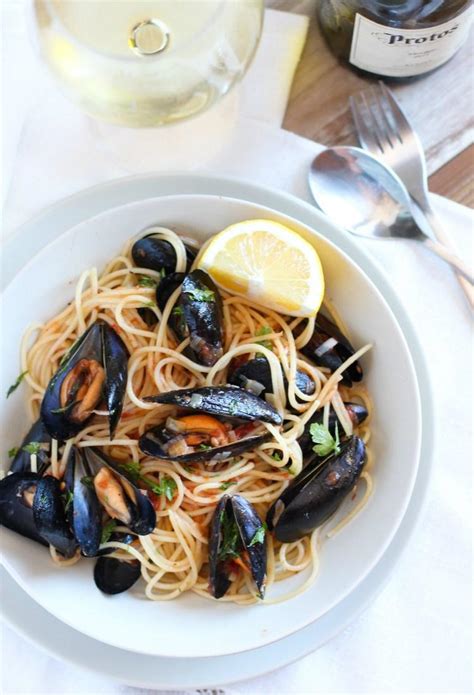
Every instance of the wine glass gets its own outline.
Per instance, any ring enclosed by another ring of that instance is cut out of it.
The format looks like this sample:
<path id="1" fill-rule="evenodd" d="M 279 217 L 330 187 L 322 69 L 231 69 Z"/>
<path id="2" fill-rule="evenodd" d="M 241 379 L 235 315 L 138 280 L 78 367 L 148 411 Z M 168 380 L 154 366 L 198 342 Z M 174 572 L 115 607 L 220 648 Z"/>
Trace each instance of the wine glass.
<path id="1" fill-rule="evenodd" d="M 200 114 L 218 101 L 245 73 L 257 48 L 262 26 L 263 0 L 33 0 L 33 18 L 40 53 L 65 94 L 91 116 L 119 125 L 145 128 L 170 124 Z"/>

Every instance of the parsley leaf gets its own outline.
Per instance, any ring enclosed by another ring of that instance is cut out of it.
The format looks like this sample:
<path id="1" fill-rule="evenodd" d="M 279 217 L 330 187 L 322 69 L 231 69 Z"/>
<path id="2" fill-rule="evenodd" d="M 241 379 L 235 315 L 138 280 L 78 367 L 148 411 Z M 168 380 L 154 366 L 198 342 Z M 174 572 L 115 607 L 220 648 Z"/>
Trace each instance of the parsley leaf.
<path id="1" fill-rule="evenodd" d="M 240 539 L 240 536 L 238 528 L 234 518 L 225 513 L 223 509 L 221 516 L 221 529 L 222 539 L 218 554 L 218 558 L 220 561 L 239 556 L 238 548 Z"/>
<path id="2" fill-rule="evenodd" d="M 273 454 L 272 453 L 271 458 L 277 462 L 281 462 L 282 460 L 282 456 L 277 452 Z"/>
<path id="3" fill-rule="evenodd" d="M 175 306 L 172 311 L 172 314 L 176 316 L 182 316 L 184 315 L 184 311 L 183 307 L 178 305 L 179 306 Z"/>
<path id="4" fill-rule="evenodd" d="M 173 478 L 165 477 L 162 484 L 163 489 L 163 493 L 168 500 L 172 501 L 174 494 L 175 489 L 176 491 L 177 486 L 176 482 Z"/>
<path id="5" fill-rule="evenodd" d="M 226 490 L 227 489 L 231 486 L 237 484 L 237 481 L 225 481 L 220 485 L 220 489 L 222 490 Z"/>
<path id="6" fill-rule="evenodd" d="M 162 267 L 159 273 L 160 277 L 161 280 L 165 278 L 166 276 L 166 271 L 164 267 Z"/>
<path id="7" fill-rule="evenodd" d="M 7 392 L 6 397 L 7 398 L 16 390 L 24 378 L 27 373 L 28 375 L 28 370 L 26 370 L 19 375 L 16 380 L 9 388 Z"/>
<path id="8" fill-rule="evenodd" d="M 310 434 L 315 446 L 313 447 L 313 451 L 320 456 L 325 456 L 333 453 L 338 454 L 340 450 L 340 444 L 337 424 L 336 427 L 336 437 L 334 438 L 326 427 L 321 423 L 313 423 L 310 427 Z"/>
<path id="9" fill-rule="evenodd" d="M 126 463 L 120 464 L 119 463 L 119 467 L 126 473 L 136 482 L 137 482 L 140 477 L 140 465 L 138 461 L 130 461 Z"/>
<path id="10" fill-rule="evenodd" d="M 137 284 L 142 287 L 148 287 L 152 288 L 156 287 L 157 283 L 157 281 L 153 278 L 149 276 L 145 275 L 138 276 L 138 280 Z"/>
<path id="11" fill-rule="evenodd" d="M 40 443 L 38 442 L 31 442 L 22 447 L 23 451 L 24 451 L 32 455 L 38 454 L 41 448 Z"/>
<path id="12" fill-rule="evenodd" d="M 69 491 L 66 492 L 64 496 L 65 502 L 64 512 L 67 512 L 73 500 L 73 492 L 69 490 Z"/>
<path id="13" fill-rule="evenodd" d="M 91 476 L 83 476 L 81 479 L 81 483 L 87 487 L 93 489 L 94 486 L 93 481 L 93 477 Z"/>
<path id="14" fill-rule="evenodd" d="M 159 496 L 163 495 L 170 501 L 172 501 L 177 485 L 174 479 L 169 477 L 164 478 L 161 484 L 154 481 L 146 476 L 142 475 L 140 471 L 140 463 L 136 461 L 131 461 L 126 463 L 120 464 L 120 468 L 129 475 L 132 480 L 137 484 L 140 482 L 144 484 L 155 494 Z"/>
<path id="15" fill-rule="evenodd" d="M 252 547 L 258 543 L 262 544 L 264 541 L 265 537 L 265 533 L 267 529 L 267 526 L 265 522 L 257 529 L 257 530 L 248 546 L 248 547 Z"/>
<path id="16" fill-rule="evenodd" d="M 17 447 L 14 447 L 10 449 L 9 448 L 8 455 L 11 458 L 16 456 L 19 450 Z"/>
<path id="17" fill-rule="evenodd" d="M 117 524 L 116 520 L 110 518 L 103 527 L 102 530 L 100 543 L 102 544 L 107 543 L 111 536 Z"/>
<path id="18" fill-rule="evenodd" d="M 273 333 L 273 329 L 271 327 L 267 326 L 263 326 L 256 330 L 255 337 L 257 337 L 267 335 Z M 273 346 L 272 341 L 266 340 L 261 340 L 263 341 L 258 341 L 260 345 L 261 345 L 270 350 L 272 350 Z"/>
<path id="19" fill-rule="evenodd" d="M 202 289 L 197 288 L 186 291 L 186 294 L 190 295 L 194 299 L 197 301 L 210 302 L 214 301 L 215 297 L 214 291 L 210 289 Z"/>
<path id="20" fill-rule="evenodd" d="M 212 449 L 212 446 L 208 445 L 204 443 L 200 443 L 198 448 L 202 451 L 208 451 Z"/>
<path id="21" fill-rule="evenodd" d="M 156 303 L 152 301 L 145 301 L 144 303 L 143 301 L 143 306 L 152 308 L 156 307 Z"/>

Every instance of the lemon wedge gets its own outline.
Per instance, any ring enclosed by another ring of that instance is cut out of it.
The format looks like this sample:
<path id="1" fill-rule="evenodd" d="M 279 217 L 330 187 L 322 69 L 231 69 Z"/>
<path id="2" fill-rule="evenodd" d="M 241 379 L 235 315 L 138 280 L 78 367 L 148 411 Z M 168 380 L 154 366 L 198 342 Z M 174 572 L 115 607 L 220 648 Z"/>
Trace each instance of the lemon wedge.
<path id="1" fill-rule="evenodd" d="M 306 317 L 315 315 L 320 307 L 324 293 L 324 278 L 320 259 L 314 247 L 295 231 L 284 225 L 274 221 L 262 219 L 253 219 L 231 225 L 213 237 L 203 252 L 198 264 L 200 268 L 206 271 L 221 288 L 230 292 L 250 299 L 266 307 L 291 316 Z"/>

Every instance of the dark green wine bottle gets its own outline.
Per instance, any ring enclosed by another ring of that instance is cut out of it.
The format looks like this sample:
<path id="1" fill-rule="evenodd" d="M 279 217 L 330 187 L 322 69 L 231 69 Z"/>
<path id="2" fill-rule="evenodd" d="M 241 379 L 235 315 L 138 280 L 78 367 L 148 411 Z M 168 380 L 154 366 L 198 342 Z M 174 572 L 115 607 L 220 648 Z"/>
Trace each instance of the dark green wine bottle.
<path id="1" fill-rule="evenodd" d="M 435 69 L 450 59 L 467 39 L 472 18 L 472 0 L 319 0 L 319 20 L 324 35 L 332 51 L 355 68 L 384 77 L 405 78 L 422 75 Z"/>

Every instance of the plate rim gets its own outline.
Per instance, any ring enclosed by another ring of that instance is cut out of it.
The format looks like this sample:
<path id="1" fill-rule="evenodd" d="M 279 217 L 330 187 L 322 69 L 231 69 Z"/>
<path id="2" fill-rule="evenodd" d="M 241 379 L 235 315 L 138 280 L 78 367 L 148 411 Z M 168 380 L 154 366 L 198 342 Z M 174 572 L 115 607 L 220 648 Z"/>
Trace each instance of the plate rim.
<path id="1" fill-rule="evenodd" d="M 102 195 L 108 189 L 118 197 L 121 188 L 131 186 L 142 187 L 143 182 L 152 183 L 162 183 L 167 180 L 171 184 L 183 181 L 194 190 L 175 191 L 174 195 L 192 194 L 197 195 L 218 195 L 235 198 L 271 208 L 285 215 L 295 217 L 297 221 L 306 226 L 314 226 L 314 216 L 321 217 L 322 213 L 306 202 L 293 195 L 233 177 L 222 177 L 205 174 L 152 174 L 125 177 L 91 187 L 49 206 L 20 227 L 7 241 L 14 245 L 22 234 L 23 249 L 29 248 L 29 244 L 24 242 L 24 231 L 37 233 L 36 228 L 40 220 L 44 224 L 51 216 L 56 217 L 61 209 L 76 205 L 87 199 L 89 195 Z M 418 360 L 413 353 L 413 337 L 414 331 L 403 307 L 396 296 L 387 277 L 375 259 L 359 246 L 350 244 L 350 257 L 377 288 L 389 306 L 406 339 L 407 327 L 410 338 L 410 353 L 415 365 Z M 105 205 L 101 211 L 88 211 L 82 217 L 82 221 L 91 219 L 102 212 L 110 211 L 115 207 L 121 207 L 129 202 L 135 202 L 172 195 L 168 192 L 157 193 L 158 185 L 151 195 L 141 194 L 128 201 L 121 199 L 118 205 Z M 322 236 L 338 247 L 344 254 L 349 253 L 344 244 L 340 244 L 341 232 L 331 223 L 336 231 L 333 236 L 328 237 L 320 232 Z M 61 229 L 52 235 L 53 239 L 81 222 L 77 220 L 74 224 L 60 225 Z M 301 209 L 313 217 L 313 221 L 302 219 L 298 214 Z M 196 193 L 195 187 L 197 183 L 209 189 Z M 416 339 L 416 345 L 424 368 L 423 353 Z M 422 429 L 422 443 L 429 435 L 424 425 Z M 421 408 L 422 422 L 425 418 L 425 404 Z M 417 367 L 417 386 L 420 392 L 420 381 Z M 369 264 L 370 274 L 365 266 L 364 260 Z M 426 373 L 426 385 L 429 389 L 429 380 Z M 431 399 L 423 398 L 424 403 L 430 403 Z M 222 190 L 230 186 L 235 190 Z M 298 210 L 288 210 L 288 205 Z M 385 293 L 388 285 L 389 296 Z M 266 200 L 259 198 L 263 194 Z M 432 416 L 428 415 L 428 420 L 432 420 Z"/>

